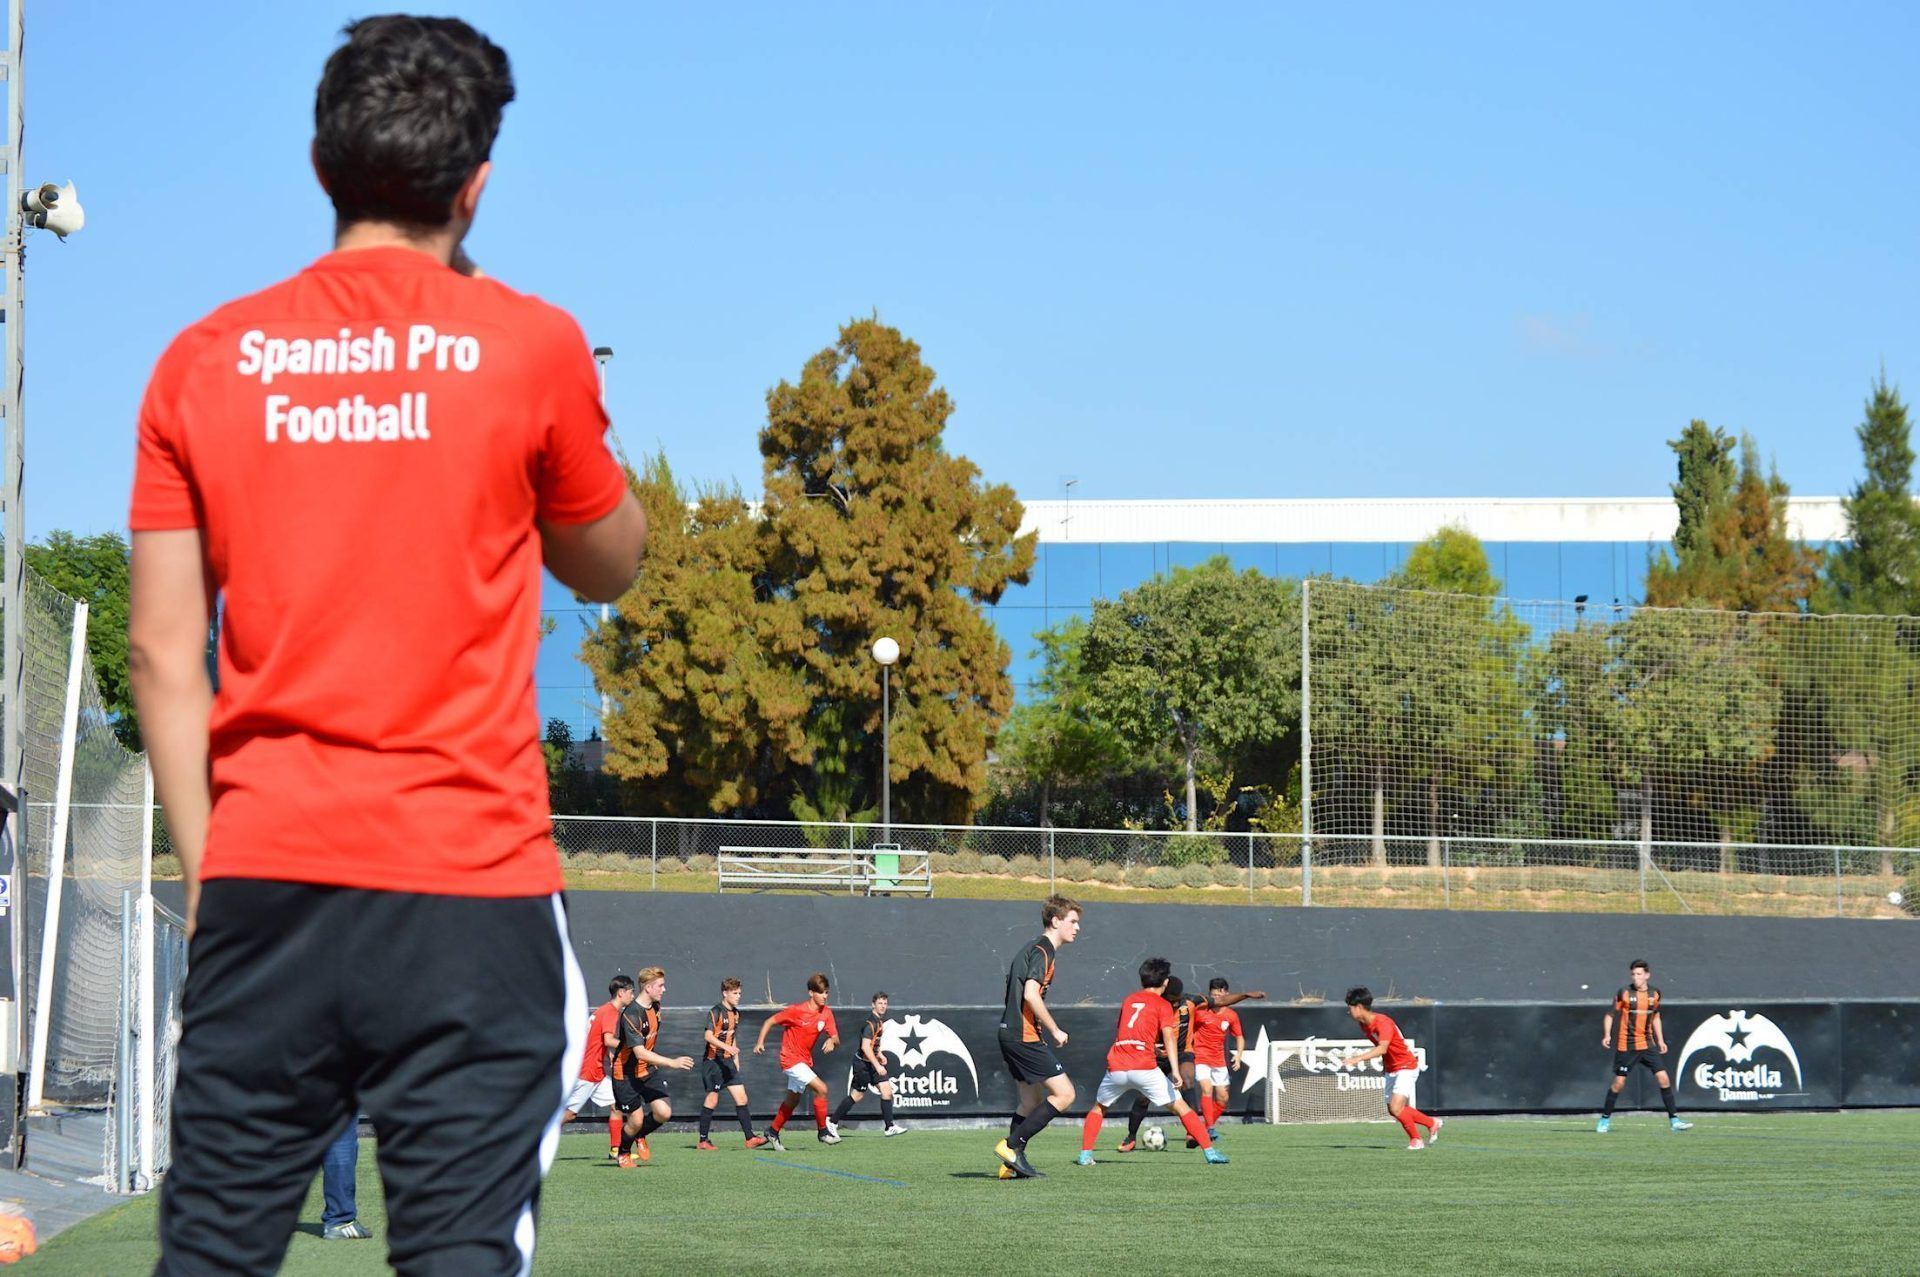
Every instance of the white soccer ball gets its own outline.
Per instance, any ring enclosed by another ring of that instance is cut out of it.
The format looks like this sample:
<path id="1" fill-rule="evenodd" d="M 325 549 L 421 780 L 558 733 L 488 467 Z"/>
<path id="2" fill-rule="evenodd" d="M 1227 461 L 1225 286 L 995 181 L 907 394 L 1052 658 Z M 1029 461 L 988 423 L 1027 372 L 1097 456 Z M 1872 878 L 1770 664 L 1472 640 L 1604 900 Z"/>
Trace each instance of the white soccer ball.
<path id="1" fill-rule="evenodd" d="M 1899 890 L 1889 891 L 1887 898 L 1889 903 L 1897 907 L 1903 904 L 1904 900 L 1903 894 Z"/>
<path id="2" fill-rule="evenodd" d="M 1141 1144 L 1148 1151 L 1163 1151 L 1167 1146 L 1167 1137 L 1163 1128 L 1159 1126 L 1147 1126 L 1141 1134 Z"/>

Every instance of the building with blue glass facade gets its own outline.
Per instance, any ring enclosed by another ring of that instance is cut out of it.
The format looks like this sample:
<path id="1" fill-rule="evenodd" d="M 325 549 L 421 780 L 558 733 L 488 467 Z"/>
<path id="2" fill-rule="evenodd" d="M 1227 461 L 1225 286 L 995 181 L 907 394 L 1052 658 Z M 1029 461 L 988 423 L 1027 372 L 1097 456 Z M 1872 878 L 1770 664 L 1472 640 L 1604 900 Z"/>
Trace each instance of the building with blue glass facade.
<path id="1" fill-rule="evenodd" d="M 1504 595 L 1520 599 L 1568 601 L 1584 594 L 1596 604 L 1639 602 L 1649 558 L 1671 542 L 1678 510 L 1667 498 L 1470 499 L 1411 498 L 1282 500 L 1034 500 L 1025 502 L 1025 530 L 1038 533 L 1037 560 L 1028 585 L 1011 587 L 988 613 L 1013 652 L 1010 674 L 1022 692 L 1035 672 L 1035 633 L 1091 611 L 1094 600 L 1114 596 L 1163 572 L 1223 555 L 1237 566 L 1289 578 L 1321 573 L 1371 583 L 1399 569 L 1411 547 L 1445 526 L 1462 527 L 1482 540 Z M 538 674 L 542 717 L 564 719 L 579 739 L 595 734 L 599 700 L 577 655 L 584 627 L 599 611 L 578 607 L 564 589 L 549 579 L 546 603 L 557 625 L 541 646 Z M 1801 542 L 1820 547 L 1845 537 L 1840 498 L 1795 497 L 1789 505 L 1789 530 Z"/>

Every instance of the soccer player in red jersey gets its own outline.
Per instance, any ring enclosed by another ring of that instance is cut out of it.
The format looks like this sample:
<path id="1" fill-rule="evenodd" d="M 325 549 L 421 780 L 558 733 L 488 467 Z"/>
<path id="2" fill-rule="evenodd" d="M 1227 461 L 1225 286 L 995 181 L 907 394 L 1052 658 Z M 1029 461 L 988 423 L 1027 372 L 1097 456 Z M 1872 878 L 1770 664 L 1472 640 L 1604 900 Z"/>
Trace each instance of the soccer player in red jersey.
<path id="1" fill-rule="evenodd" d="M 1610 1011 L 1603 1019 L 1603 1044 L 1614 1051 L 1613 1074 L 1596 1128 L 1598 1133 L 1607 1133 L 1618 1097 L 1634 1067 L 1641 1064 L 1653 1073 L 1673 1131 L 1692 1130 L 1692 1124 L 1678 1117 L 1670 1076 L 1665 1063 L 1667 1048 L 1660 1008 L 1663 996 L 1657 988 L 1650 987 L 1650 966 L 1645 959 L 1635 959 L 1630 965 L 1630 985 L 1618 991 Z M 1620 1016 L 1616 1032 L 1615 1015 Z"/>
<path id="2" fill-rule="evenodd" d="M 715 1149 L 709 1138 L 712 1120 L 721 1091 L 726 1089 L 735 1106 L 736 1116 L 749 1150 L 767 1143 L 766 1137 L 756 1134 L 751 1123 L 746 1088 L 739 1078 L 739 1050 L 737 1042 L 742 984 L 738 978 L 728 977 L 722 981 L 720 1002 L 710 1009 L 708 1026 L 704 1036 L 706 1047 L 702 1070 L 702 1084 L 706 1093 L 699 1121 L 699 1139 L 696 1147 L 703 1152 Z"/>
<path id="3" fill-rule="evenodd" d="M 623 1118 L 615 1107 L 612 1084 L 608 1076 L 608 1064 L 620 1045 L 620 1015 L 635 998 L 635 986 L 632 979 L 622 974 L 613 977 L 608 986 L 610 998 L 595 1011 L 589 1026 L 578 1077 L 568 1095 L 561 1126 L 573 1120 L 582 1107 L 590 1102 L 608 1109 L 609 1158 L 617 1158 Z"/>
<path id="4" fill-rule="evenodd" d="M 1202 1150 L 1208 1164 L 1228 1164 L 1226 1156 L 1215 1149 L 1202 1121 L 1181 1096 L 1176 1012 L 1165 996 L 1172 966 L 1164 957 L 1145 959 L 1138 970 L 1141 988 L 1121 1003 L 1113 1043 L 1107 1055 L 1107 1069 L 1097 1091 L 1095 1101 L 1083 1123 L 1083 1144 L 1076 1165 L 1094 1166 L 1093 1152 L 1107 1107 L 1131 1090 L 1140 1093 L 1154 1104 L 1171 1109 L 1178 1116 L 1190 1139 Z M 1155 1044 L 1163 1047 L 1172 1069 L 1165 1072 L 1156 1060 Z"/>
<path id="5" fill-rule="evenodd" d="M 188 325 L 158 360 L 140 410 L 133 490 L 129 672 L 158 793 L 183 870 L 190 947 L 169 1170 L 159 1189 L 160 1273 L 276 1272 L 325 1149 L 357 1109 L 378 1127 L 390 1263 L 399 1272 L 515 1273 L 533 1264 L 535 1196 L 553 1155 L 590 1012 L 567 932 L 533 686 L 543 562 L 563 584 L 593 601 L 616 601 L 636 578 L 646 519 L 608 445 L 595 367 L 580 327 L 560 309 L 473 273 L 462 249 L 492 172 L 490 152 L 515 89 L 506 52 L 462 20 L 390 14 L 352 23 L 318 79 L 309 157 L 334 210 L 333 249 L 299 273 Z M 217 695 L 205 650 L 218 616 Z"/>
<path id="6" fill-rule="evenodd" d="M 783 1030 L 779 1060 L 787 1080 L 787 1094 L 772 1120 L 767 1142 L 776 1150 L 785 1151 L 780 1135 L 803 1097 L 810 1092 L 819 1141 L 827 1144 L 839 1143 L 841 1137 L 829 1117 L 827 1107 L 828 1087 L 811 1066 L 815 1045 L 823 1034 L 826 1038 L 824 1050 L 831 1054 L 840 1045 L 833 1011 L 827 1006 L 830 984 L 825 973 L 815 972 L 807 980 L 808 999 L 786 1007 L 763 1023 L 753 1053 L 763 1054 L 769 1031 L 779 1025 Z"/>
<path id="7" fill-rule="evenodd" d="M 1349 990 L 1344 999 L 1351 1017 L 1375 1045 L 1369 1050 L 1346 1058 L 1342 1064 L 1351 1067 L 1375 1058 L 1382 1058 L 1387 1082 L 1386 1091 L 1388 1111 L 1408 1134 L 1410 1151 L 1419 1151 L 1436 1139 L 1444 1120 L 1425 1114 L 1413 1106 L 1419 1064 L 1394 1020 L 1372 1009 L 1373 996 L 1368 988 L 1361 986 Z M 1429 1132 L 1423 1141 L 1420 1135 L 1421 1127 Z"/>
<path id="8" fill-rule="evenodd" d="M 1263 990 L 1232 994 L 1228 980 L 1217 976 L 1209 981 L 1208 998 L 1195 1008 L 1193 1015 L 1193 1043 L 1202 1117 L 1211 1137 L 1217 1138 L 1214 1126 L 1231 1104 L 1231 1074 L 1241 1068 L 1245 1044 L 1244 1030 L 1233 1006 L 1242 1001 L 1265 999 Z M 1229 1035 L 1234 1041 L 1231 1063 L 1227 1059 L 1225 1043 Z"/>

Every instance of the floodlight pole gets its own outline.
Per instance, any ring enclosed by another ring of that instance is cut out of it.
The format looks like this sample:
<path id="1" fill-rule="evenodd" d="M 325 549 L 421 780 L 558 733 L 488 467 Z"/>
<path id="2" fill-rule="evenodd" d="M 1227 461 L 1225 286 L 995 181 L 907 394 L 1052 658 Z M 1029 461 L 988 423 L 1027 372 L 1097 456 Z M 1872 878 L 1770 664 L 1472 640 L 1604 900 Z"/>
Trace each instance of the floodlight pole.
<path id="1" fill-rule="evenodd" d="M 4 220 L 0 222 L 0 256 L 4 257 L 4 299 L 0 299 L 0 329 L 4 329 L 4 383 L 0 385 L 0 422 L 4 435 L 4 470 L 0 500 L 4 505 L 4 549 L 0 566 L 0 606 L 5 612 L 0 628 L 0 647 L 4 648 L 3 684 L 0 688 L 0 778 L 18 792 L 25 780 L 22 741 L 24 670 L 22 634 L 25 550 L 22 365 L 23 357 L 23 279 L 22 150 L 24 130 L 23 37 L 23 0 L 8 0 L 7 48 L 0 56 L 0 72 L 7 80 L 6 132 L 0 160 L 5 170 Z M 24 845 L 15 852 L 24 857 Z"/>
<path id="2" fill-rule="evenodd" d="M 615 354 L 610 346 L 595 347 L 593 352 L 598 378 L 599 397 L 603 412 L 607 412 L 607 366 Z M 606 737 L 606 721 L 610 712 L 610 697 L 601 689 L 599 697 L 599 720 L 597 734 L 604 743 Z M 609 604 L 603 602 L 600 606 L 600 622 L 603 633 L 610 620 Z"/>

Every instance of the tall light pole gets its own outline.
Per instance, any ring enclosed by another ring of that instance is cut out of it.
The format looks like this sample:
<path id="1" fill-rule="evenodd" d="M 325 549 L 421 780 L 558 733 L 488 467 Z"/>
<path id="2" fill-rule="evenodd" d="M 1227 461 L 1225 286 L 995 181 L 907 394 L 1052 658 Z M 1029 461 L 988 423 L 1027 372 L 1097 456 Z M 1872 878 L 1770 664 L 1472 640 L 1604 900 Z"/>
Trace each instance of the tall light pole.
<path id="1" fill-rule="evenodd" d="M 882 774 L 883 806 L 882 816 L 883 824 L 882 843 L 891 843 L 890 825 L 891 821 L 890 792 L 890 668 L 899 659 L 900 647 L 894 638 L 883 636 L 875 641 L 871 650 L 874 658 L 881 666 L 883 678 L 883 770 Z"/>
<path id="2" fill-rule="evenodd" d="M 611 346 L 600 346 L 593 349 L 599 384 L 599 395 L 603 412 L 607 412 L 607 366 L 615 354 Z M 610 712 L 610 698 L 603 690 L 599 697 L 599 719 L 597 733 L 600 740 L 604 742 L 606 738 L 606 720 Z M 603 630 L 608 625 L 610 617 L 609 605 L 603 602 L 600 606 L 600 620 Z M 619 449 L 617 431 L 613 436 L 622 466 L 626 467 L 623 449 Z"/>

